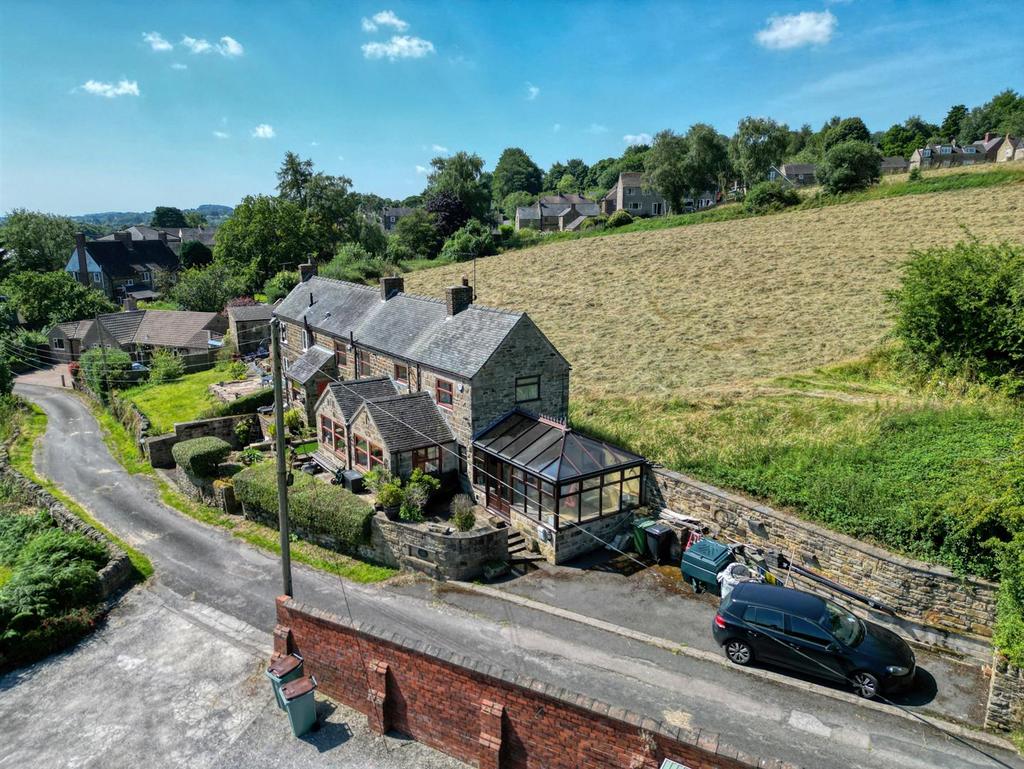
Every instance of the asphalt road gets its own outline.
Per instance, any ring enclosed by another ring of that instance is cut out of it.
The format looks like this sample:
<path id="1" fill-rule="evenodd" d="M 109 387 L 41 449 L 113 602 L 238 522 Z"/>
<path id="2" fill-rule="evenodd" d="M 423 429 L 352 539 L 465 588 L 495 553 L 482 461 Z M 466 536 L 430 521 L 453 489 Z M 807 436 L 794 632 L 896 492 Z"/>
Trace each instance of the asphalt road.
<path id="1" fill-rule="evenodd" d="M 495 662 L 507 668 L 669 722 L 721 733 L 723 740 L 752 754 L 781 758 L 809 768 L 954 769 L 1024 765 L 1019 757 L 987 747 L 988 757 L 923 724 L 764 681 L 545 614 L 506 605 L 476 611 L 399 589 L 347 584 L 348 605 L 354 618 L 464 654 Z M 73 395 L 49 388 L 20 385 L 18 391 L 44 408 L 50 423 L 35 459 L 38 469 L 153 561 L 160 585 L 195 603 L 205 605 L 266 632 L 274 627 L 274 597 L 280 592 L 279 561 L 215 528 L 194 521 L 161 504 L 150 479 L 129 474 L 109 455 L 93 416 Z M 344 616 L 347 606 L 337 578 L 297 565 L 294 571 L 294 592 L 298 599 Z"/>

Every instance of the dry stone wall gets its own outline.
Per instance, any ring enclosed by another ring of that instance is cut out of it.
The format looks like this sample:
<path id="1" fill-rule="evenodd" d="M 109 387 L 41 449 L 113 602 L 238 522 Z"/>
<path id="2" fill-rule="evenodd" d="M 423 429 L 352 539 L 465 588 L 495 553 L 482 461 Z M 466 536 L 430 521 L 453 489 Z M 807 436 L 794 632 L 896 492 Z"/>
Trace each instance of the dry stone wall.
<path id="1" fill-rule="evenodd" d="M 986 713 L 985 728 L 993 731 L 1008 732 L 1021 729 L 1024 724 L 1024 670 L 1012 664 L 1004 657 L 997 652 L 994 657 L 989 696 Z"/>
<path id="2" fill-rule="evenodd" d="M 143 450 L 153 468 L 174 468 L 175 464 L 171 451 L 175 443 L 200 437 L 216 437 L 226 441 L 235 449 L 242 448 L 235 433 L 235 425 L 242 420 L 251 419 L 252 415 L 243 414 L 178 423 L 173 427 L 175 432 L 146 438 L 143 442 Z"/>

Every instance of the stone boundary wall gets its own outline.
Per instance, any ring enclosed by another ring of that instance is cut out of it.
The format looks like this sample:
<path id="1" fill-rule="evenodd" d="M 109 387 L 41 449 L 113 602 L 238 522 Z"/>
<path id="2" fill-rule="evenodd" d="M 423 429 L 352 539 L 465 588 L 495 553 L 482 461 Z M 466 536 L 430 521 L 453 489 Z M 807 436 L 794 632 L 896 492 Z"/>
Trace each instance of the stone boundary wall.
<path id="1" fill-rule="evenodd" d="M 77 532 L 90 539 L 103 545 L 109 553 L 109 561 L 98 573 L 103 598 L 107 599 L 120 590 L 132 577 L 133 567 L 126 553 L 104 534 L 84 521 L 73 513 L 61 502 L 39 485 L 19 473 L 9 465 L 6 451 L 0 448 L 0 478 L 18 488 L 33 503 L 46 510 L 57 525 L 62 529 L 69 532 Z"/>
<path id="2" fill-rule="evenodd" d="M 999 732 L 1009 732 L 1021 729 L 1024 724 L 1024 670 L 1015 666 L 997 651 L 993 658 L 992 673 L 986 711 L 985 726 L 987 730 Z"/>
<path id="3" fill-rule="evenodd" d="M 508 528 L 478 528 L 468 532 L 444 533 L 445 525 L 435 525 L 441 530 L 430 530 L 431 524 L 414 525 L 388 520 L 383 513 L 376 513 L 371 524 L 371 544 L 366 556 L 389 566 L 423 572 L 435 579 L 444 580 L 471 580 L 481 576 L 486 563 L 498 560 L 505 561 L 508 557 Z"/>
<path id="4" fill-rule="evenodd" d="M 242 414 L 177 423 L 174 426 L 174 432 L 146 438 L 142 441 L 143 452 L 154 468 L 174 468 L 175 464 L 171 451 L 172 447 L 178 442 L 195 438 L 211 436 L 223 439 L 235 449 L 242 448 L 233 429 L 239 421 L 252 418 L 252 414 Z"/>
<path id="5" fill-rule="evenodd" d="M 213 479 L 202 478 L 194 476 L 181 467 L 177 467 L 171 476 L 181 493 L 191 500 L 222 510 L 226 513 L 236 515 L 241 514 L 242 509 L 235 497 L 233 487 L 229 484 L 219 484 Z"/>
<path id="6" fill-rule="evenodd" d="M 306 673 L 315 676 L 322 692 L 367 715 L 369 727 L 379 734 L 395 730 L 469 764 L 488 769 L 523 769 L 540 766 L 550 769 L 609 767 L 658 769 L 666 757 L 693 769 L 800 769 L 776 759 L 749 755 L 730 746 L 720 734 L 677 727 L 475 660 L 362 623 L 350 622 L 282 596 L 277 599 L 277 625 L 274 631 L 274 656 L 295 652 L 304 656 Z"/>
<path id="7" fill-rule="evenodd" d="M 709 525 L 713 535 L 729 541 L 751 542 L 787 552 L 796 562 L 889 605 L 903 618 L 942 631 L 990 638 L 995 618 L 997 585 L 980 579 L 958 576 L 946 568 L 903 557 L 672 471 L 657 466 L 646 474 L 648 504 L 655 509 L 664 508 L 699 519 Z"/>
<path id="8" fill-rule="evenodd" d="M 141 443 L 148 436 L 151 425 L 148 418 L 129 400 L 122 397 L 116 391 L 110 393 L 108 411 L 134 436 L 137 448 L 142 452 Z M 91 398 L 102 406 L 102 402 L 90 391 L 84 390 Z"/>

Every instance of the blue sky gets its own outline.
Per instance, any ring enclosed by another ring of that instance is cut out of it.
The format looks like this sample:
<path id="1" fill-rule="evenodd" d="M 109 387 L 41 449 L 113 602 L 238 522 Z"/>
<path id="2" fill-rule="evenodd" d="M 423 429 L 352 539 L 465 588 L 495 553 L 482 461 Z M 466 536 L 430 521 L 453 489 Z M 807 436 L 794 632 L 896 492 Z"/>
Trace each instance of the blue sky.
<path id="1" fill-rule="evenodd" d="M 491 168 L 504 146 L 522 146 L 542 167 L 575 156 L 590 162 L 621 153 L 629 138 L 704 121 L 729 134 L 744 114 L 767 115 L 796 126 L 806 121 L 817 127 L 833 114 L 860 114 L 873 131 L 917 113 L 938 123 L 952 103 L 980 104 L 1004 88 L 1024 89 L 1024 16 L 1013 1 L 979 6 L 957 2 L 674 2 L 364 3 L 324 2 L 50 2 L 3 0 L 0 14 L 0 212 L 17 206 L 69 214 L 108 210 L 149 210 L 158 204 L 189 207 L 204 203 L 234 204 L 246 194 L 272 192 L 276 167 L 287 149 L 312 158 L 321 170 L 350 176 L 357 190 L 398 197 L 421 191 L 431 156 L 461 149 L 478 152 Z"/>

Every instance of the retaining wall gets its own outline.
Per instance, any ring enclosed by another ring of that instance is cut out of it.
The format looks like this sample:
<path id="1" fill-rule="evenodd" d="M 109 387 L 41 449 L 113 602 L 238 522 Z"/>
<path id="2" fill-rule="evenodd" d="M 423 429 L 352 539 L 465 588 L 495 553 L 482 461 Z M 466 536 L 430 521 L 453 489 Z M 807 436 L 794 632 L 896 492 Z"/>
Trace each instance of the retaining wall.
<path id="1" fill-rule="evenodd" d="M 993 660 L 992 673 L 985 722 L 985 728 L 993 731 L 1004 732 L 1019 730 L 1024 726 L 1024 670 L 1015 666 L 996 651 Z"/>
<path id="2" fill-rule="evenodd" d="M 274 655 L 296 652 L 304 657 L 306 674 L 314 674 L 323 692 L 368 716 L 368 726 L 379 734 L 394 730 L 482 769 L 523 769 L 542 766 L 546 769 L 597 769 L 601 767 L 657 769 L 666 757 L 693 769 L 800 769 L 773 759 L 749 755 L 733 748 L 718 734 L 675 727 L 509 671 L 439 649 L 360 623 L 353 623 L 282 597 L 277 599 L 277 625 L 274 632 Z"/>
<path id="3" fill-rule="evenodd" d="M 229 514 L 240 514 L 242 510 L 235 497 L 233 487 L 229 484 L 219 484 L 213 479 L 195 477 L 181 467 L 177 467 L 173 475 L 177 487 L 189 499 L 220 509 Z"/>
<path id="4" fill-rule="evenodd" d="M 436 579 L 471 580 L 483 575 L 484 564 L 497 560 L 508 560 L 508 528 L 480 528 L 467 532 L 443 533 L 448 527 L 443 525 L 425 524 L 412 525 L 388 520 L 381 512 L 374 516 L 371 527 L 371 547 L 367 557 L 393 567 L 421 571 Z"/>
<path id="5" fill-rule="evenodd" d="M 235 449 L 242 448 L 233 429 L 239 421 L 252 418 L 253 415 L 234 415 L 174 424 L 174 432 L 143 439 L 143 451 L 154 468 L 172 468 L 176 466 L 170 449 L 178 442 L 195 438 L 211 436 L 223 439 Z"/>

